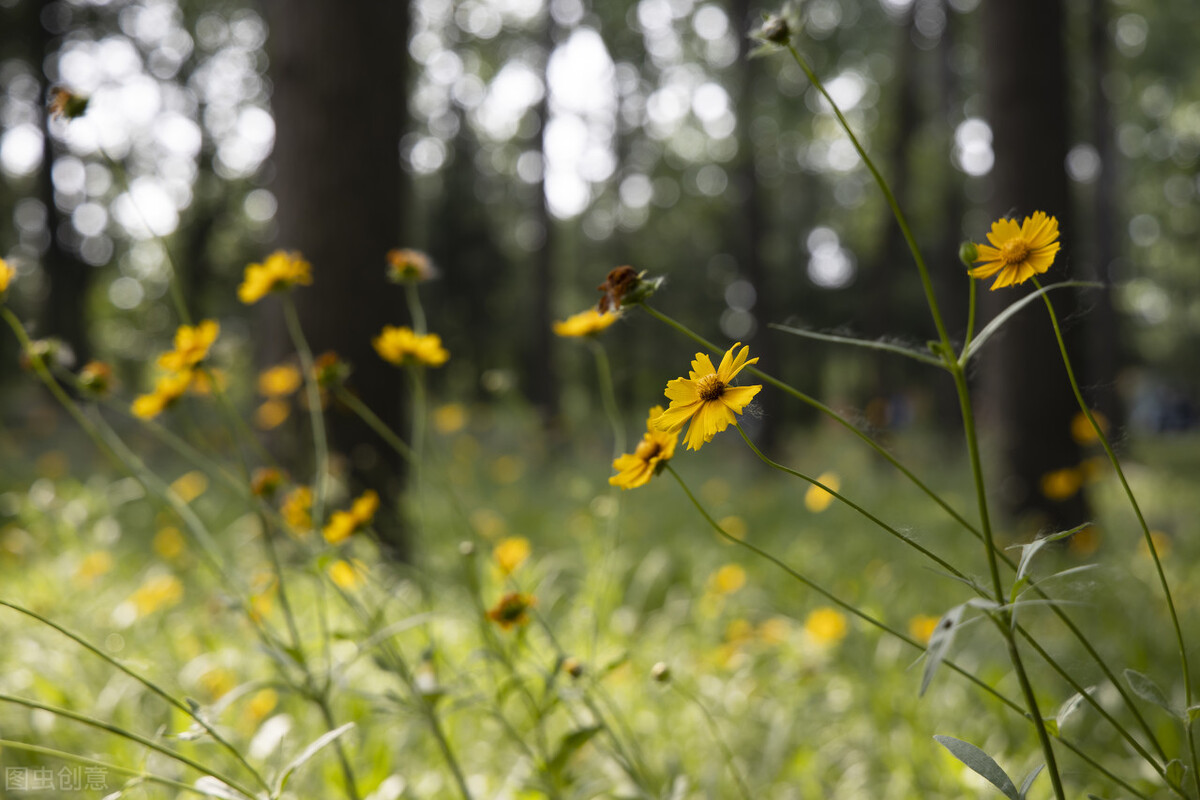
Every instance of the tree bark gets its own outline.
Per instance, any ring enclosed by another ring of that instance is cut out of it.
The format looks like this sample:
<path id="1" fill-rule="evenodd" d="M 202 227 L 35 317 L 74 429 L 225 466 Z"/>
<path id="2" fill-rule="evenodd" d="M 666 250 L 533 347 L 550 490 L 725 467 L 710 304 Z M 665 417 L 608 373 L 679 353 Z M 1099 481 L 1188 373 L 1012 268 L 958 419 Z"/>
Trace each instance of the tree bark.
<path id="1" fill-rule="evenodd" d="M 992 217 L 1011 216 L 1021 219 L 1038 209 L 1058 218 L 1064 241 L 1056 265 L 1042 278 L 1043 284 L 1064 278 L 1071 259 L 1072 221 L 1065 165 L 1068 136 L 1068 108 L 1064 47 L 1064 9 L 1062 0 L 985 0 L 982 7 L 985 109 L 993 132 L 994 153 Z M 1005 511 L 1025 518 L 1034 525 L 1062 529 L 1082 522 L 1088 514 L 1085 499 L 1080 491 L 1064 499 L 1050 499 L 1041 490 L 1042 477 L 1051 471 L 1078 466 L 1081 452 L 1070 435 L 1070 423 L 1077 410 L 1044 305 L 1039 301 L 1023 310 L 1010 322 L 1002 336 L 981 352 L 985 406 L 1001 450 L 1000 474 L 990 480 Z M 987 318 L 1033 290 L 1031 282 L 1019 288 L 988 291 L 986 281 L 979 286 Z M 1074 295 L 1061 290 L 1052 296 L 1060 320 L 1067 320 L 1077 307 Z M 1083 358 L 1076 358 L 1077 373 Z"/>
<path id="2" fill-rule="evenodd" d="M 408 13 L 406 2 L 331 3 L 326 0 L 265 0 L 264 7 L 270 30 L 269 52 L 276 128 L 274 159 L 279 247 L 302 252 L 313 265 L 314 286 L 294 291 L 305 333 L 316 353 L 332 349 L 353 366 L 352 389 L 392 430 L 403 430 L 401 399 L 407 387 L 402 374 L 375 354 L 370 341 L 384 325 L 404 322 L 404 293 L 385 279 L 386 252 L 399 244 L 402 192 L 399 147 L 405 113 Z M 401 465 L 384 443 L 353 415 L 333 407 L 327 415 L 332 449 L 348 457 L 354 491 L 372 486 L 387 500 L 398 494 Z M 265 355 L 278 359 L 291 351 L 279 306 L 272 298 L 254 324 Z M 404 544 L 398 523 L 381 514 L 376 526 L 385 541 L 403 555 Z"/>

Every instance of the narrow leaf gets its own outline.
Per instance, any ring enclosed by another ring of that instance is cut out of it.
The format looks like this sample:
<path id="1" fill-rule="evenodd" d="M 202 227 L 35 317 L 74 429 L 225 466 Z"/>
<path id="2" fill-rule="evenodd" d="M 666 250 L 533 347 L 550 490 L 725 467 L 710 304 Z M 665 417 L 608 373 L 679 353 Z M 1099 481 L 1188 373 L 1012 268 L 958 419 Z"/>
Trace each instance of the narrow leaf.
<path id="1" fill-rule="evenodd" d="M 1044 546 L 1050 543 L 1061 540 L 1091 526 L 1092 522 L 1087 522 L 1069 530 L 1057 532 L 1044 537 L 1039 537 L 1029 544 L 1018 545 L 1022 550 L 1017 575 L 1018 580 L 1024 577 L 1033 558 Z"/>
<path id="2" fill-rule="evenodd" d="M 212 797 L 221 798 L 221 800 L 245 800 L 244 795 L 221 781 L 210 776 L 203 776 L 195 781 L 194 786 L 197 792 Z"/>
<path id="3" fill-rule="evenodd" d="M 987 780 L 1011 800 L 1021 800 L 1021 796 L 1011 779 L 997 763 L 981 749 L 970 743 L 949 736 L 937 735 L 933 737 L 953 755 L 969 768 Z"/>
<path id="4" fill-rule="evenodd" d="M 1022 783 L 1019 793 L 1020 798 L 1024 800 L 1033 782 L 1038 776 L 1045 766 L 1044 764 L 1040 764 L 1031 771 L 1025 778 Z"/>
<path id="5" fill-rule="evenodd" d="M 966 608 L 964 604 L 954 607 L 945 613 L 939 621 L 930 639 L 927 649 L 927 659 L 918 696 L 923 696 L 928 687 L 937 668 L 946 656 L 960 625 L 961 620 Z"/>
<path id="6" fill-rule="evenodd" d="M 1026 296 L 1009 306 L 992 320 L 971 342 L 960 359 L 960 364 L 965 366 L 973 355 L 981 348 L 984 343 L 1018 312 L 1030 303 L 1053 289 L 1074 287 L 1079 288 L 1103 288 L 1103 284 L 1085 281 L 1065 281 L 1046 286 Z"/>
<path id="7" fill-rule="evenodd" d="M 284 768 L 276 782 L 276 794 L 281 793 L 292 773 L 309 761 L 322 749 L 350 730 L 355 727 L 355 723 L 350 722 L 326 733 L 312 742 L 290 763 Z"/>
<path id="8" fill-rule="evenodd" d="M 1182 786 L 1187 772 L 1187 767 L 1178 759 L 1173 759 L 1166 764 L 1165 775 L 1168 782 L 1176 786 Z"/>
<path id="9" fill-rule="evenodd" d="M 1159 706 L 1173 715 L 1179 716 L 1169 703 L 1164 693 L 1158 685 L 1147 675 L 1131 669 L 1124 669 L 1124 675 L 1132 691 L 1140 697 L 1145 700 Z"/>
<path id="10" fill-rule="evenodd" d="M 597 733 L 601 730 L 600 726 L 594 725 L 577 729 L 564 736 L 555 754 L 549 763 L 549 769 L 556 774 L 563 769 L 571 756 L 580 749 Z"/>
<path id="11" fill-rule="evenodd" d="M 1075 711 L 1083 700 L 1083 694 L 1077 692 L 1065 701 L 1060 707 L 1055 718 L 1057 725 L 1061 729 L 1065 722 Z M 1095 687 L 1088 687 L 1087 691 L 1090 693 Z"/>
<path id="12" fill-rule="evenodd" d="M 769 327 L 784 332 L 810 339 L 849 345 L 889 352 L 908 357 L 923 363 L 935 366 L 943 366 L 941 361 L 922 352 L 899 345 L 877 340 L 867 340 L 831 334 L 825 334 L 775 323 L 770 323 Z"/>
<path id="13" fill-rule="evenodd" d="M 1200 718 L 1200 705 L 1194 705 L 1186 708 L 1186 720 L 1189 724 L 1193 722 L 1198 718 Z"/>

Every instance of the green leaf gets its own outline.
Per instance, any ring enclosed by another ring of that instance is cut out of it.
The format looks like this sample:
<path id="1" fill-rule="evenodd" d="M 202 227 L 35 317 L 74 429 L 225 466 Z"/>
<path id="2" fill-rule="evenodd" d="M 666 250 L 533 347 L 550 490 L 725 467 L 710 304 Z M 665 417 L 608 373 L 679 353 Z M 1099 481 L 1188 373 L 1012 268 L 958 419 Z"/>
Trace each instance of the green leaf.
<path id="1" fill-rule="evenodd" d="M 1165 775 L 1168 782 L 1176 786 L 1182 786 L 1187 773 L 1187 767 L 1178 759 L 1173 759 L 1166 764 Z"/>
<path id="2" fill-rule="evenodd" d="M 326 733 L 312 742 L 290 763 L 284 769 L 280 774 L 276 782 L 275 795 L 282 793 L 291 774 L 310 760 L 321 750 L 354 727 L 356 723 L 350 722 Z"/>
<path id="3" fill-rule="evenodd" d="M 1200 717 L 1200 705 L 1194 705 L 1186 708 L 1186 722 L 1190 724 Z"/>
<path id="4" fill-rule="evenodd" d="M 982 750 L 974 745 L 950 736 L 938 735 L 932 737 L 937 741 L 966 766 L 990 782 L 1011 800 L 1023 800 L 1012 780 L 996 762 Z"/>
<path id="5" fill-rule="evenodd" d="M 960 364 L 965 366 L 973 355 L 981 348 L 984 343 L 1018 312 L 1036 299 L 1054 289 L 1075 287 L 1080 288 L 1103 288 L 1103 284 L 1094 282 L 1082 281 L 1065 281 L 1046 286 L 1022 298 L 1008 307 L 998 315 L 972 340 L 960 359 Z"/>
<path id="6" fill-rule="evenodd" d="M 1180 716 L 1171 706 L 1164 693 L 1161 689 L 1151 678 L 1140 672 L 1130 669 L 1124 669 L 1124 675 L 1132 691 L 1140 697 L 1145 700 L 1159 706 L 1173 715 Z"/>
<path id="7" fill-rule="evenodd" d="M 210 776 L 203 776 L 195 781 L 194 788 L 198 793 L 223 800 L 245 800 L 244 795 L 221 781 Z"/>
<path id="8" fill-rule="evenodd" d="M 1083 694 L 1077 692 L 1065 701 L 1060 707 L 1056 715 L 1055 720 L 1057 726 L 1060 730 L 1065 722 L 1074 712 L 1078 707 L 1084 698 Z M 1086 691 L 1090 692 L 1096 687 L 1088 687 Z"/>
<path id="9" fill-rule="evenodd" d="M 831 334 L 825 334 L 775 323 L 771 323 L 768 327 L 805 338 L 823 341 L 844 344 L 893 353 L 911 358 L 917 361 L 934 366 L 943 366 L 941 360 L 904 346 L 878 340 L 867 340 Z"/>
<path id="10" fill-rule="evenodd" d="M 1033 782 L 1044 768 L 1045 764 L 1038 764 L 1025 778 L 1022 783 L 1019 793 L 1020 798 L 1024 800 Z"/>
<path id="11" fill-rule="evenodd" d="M 918 696 L 923 696 L 928 687 L 937 668 L 944 659 L 960 625 L 967 605 L 963 604 L 954 607 L 945 613 L 939 621 L 930 639 L 927 649 L 927 659 Z"/>
<path id="12" fill-rule="evenodd" d="M 570 757 L 581 748 L 597 733 L 602 729 L 598 724 L 577 729 L 564 736 L 548 766 L 552 772 L 559 773 L 565 766 Z"/>
<path id="13" fill-rule="evenodd" d="M 1048 734 L 1056 738 L 1060 735 L 1058 719 L 1050 718 L 1043 718 L 1043 724 Z"/>

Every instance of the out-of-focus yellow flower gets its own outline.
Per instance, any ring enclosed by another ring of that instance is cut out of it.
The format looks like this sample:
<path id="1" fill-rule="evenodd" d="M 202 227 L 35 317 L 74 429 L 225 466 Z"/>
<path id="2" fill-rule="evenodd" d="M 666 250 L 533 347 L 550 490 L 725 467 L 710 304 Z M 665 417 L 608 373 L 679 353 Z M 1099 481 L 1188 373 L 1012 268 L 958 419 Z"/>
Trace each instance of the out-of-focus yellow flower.
<path id="1" fill-rule="evenodd" d="M 763 621 L 758 628 L 757 636 L 765 643 L 773 645 L 785 642 L 791 633 L 792 626 L 791 621 L 784 617 L 776 616 Z"/>
<path id="2" fill-rule="evenodd" d="M 977 245 L 979 266 L 969 270 L 970 277 L 984 279 L 998 275 L 990 290 L 1021 284 L 1038 274 L 1045 273 L 1051 266 L 1060 247 L 1058 221 L 1041 211 L 1035 211 L 1032 217 L 1026 217 L 1020 226 L 1014 219 L 1003 218 L 995 221 L 987 237 L 991 245 Z"/>
<path id="3" fill-rule="evenodd" d="M 833 644 L 844 638 L 847 633 L 847 623 L 844 614 L 831 607 L 820 607 L 811 612 L 806 618 L 804 625 L 804 631 L 815 641 L 820 644 Z"/>
<path id="4" fill-rule="evenodd" d="M 365 564 L 357 559 L 351 562 L 343 560 L 337 560 L 328 567 L 326 571 L 331 581 L 340 588 L 347 591 L 354 591 L 364 584 L 368 573 Z"/>
<path id="5" fill-rule="evenodd" d="M 1073 554 L 1086 557 L 1095 553 L 1099 548 L 1102 536 L 1101 530 L 1098 526 L 1092 525 L 1074 534 L 1067 539 L 1068 548 Z"/>
<path id="6" fill-rule="evenodd" d="M 271 498 L 283 484 L 286 478 L 285 474 L 277 468 L 267 467 L 256 469 L 251 479 L 250 489 L 253 496 Z"/>
<path id="7" fill-rule="evenodd" d="M 334 511 L 331 516 L 323 531 L 324 538 L 331 544 L 338 544 L 347 539 L 360 529 L 370 524 L 379 505 L 379 496 L 374 490 L 367 490 L 353 502 L 351 509 L 347 511 Z"/>
<path id="8" fill-rule="evenodd" d="M 206 396 L 218 391 L 224 392 L 228 385 L 228 376 L 224 371 L 214 368 L 202 368 L 192 371 L 192 379 L 189 390 L 192 394 Z"/>
<path id="9" fill-rule="evenodd" d="M 154 537 L 152 545 L 156 553 L 165 559 L 172 560 L 181 554 L 185 547 L 185 540 L 181 531 L 173 526 L 168 526 L 159 530 Z"/>
<path id="10" fill-rule="evenodd" d="M 663 413 L 662 406 L 655 406 L 650 409 L 647 421 L 647 431 L 633 453 L 620 455 L 612 464 L 617 473 L 609 478 L 609 483 L 625 490 L 639 487 L 648 483 L 653 476 L 659 473 L 673 456 L 678 439 L 678 433 L 660 430 L 656 426 L 656 421 Z"/>
<path id="11" fill-rule="evenodd" d="M 174 339 L 174 349 L 160 355 L 157 362 L 160 367 L 170 371 L 179 372 L 193 369 L 205 359 L 219 334 L 219 323 L 210 319 L 201 322 L 195 326 L 182 325 L 177 328 Z"/>
<path id="12" fill-rule="evenodd" d="M 206 491 L 209 484 L 207 476 L 199 470 L 192 470 L 182 475 L 170 484 L 170 488 L 186 503 L 190 503 Z"/>
<path id="13" fill-rule="evenodd" d="M 12 280 L 15 276 L 15 271 L 4 259 L 0 259 L 0 299 L 3 299 Z"/>
<path id="14" fill-rule="evenodd" d="M 607 312 L 601 313 L 594 308 L 590 308 L 584 311 L 572 315 L 563 321 L 557 321 L 553 323 L 553 332 L 559 337 L 583 337 L 594 336 L 602 332 L 615 323 L 622 316 L 617 312 Z"/>
<path id="15" fill-rule="evenodd" d="M 744 540 L 748 532 L 748 526 L 744 519 L 739 516 L 733 515 L 728 515 L 717 522 L 725 532 L 734 538 L 740 540 Z"/>
<path id="16" fill-rule="evenodd" d="M 311 264 L 305 260 L 298 251 L 289 252 L 278 250 L 269 255 L 264 262 L 251 264 L 246 267 L 242 284 L 238 287 L 238 297 L 241 302 L 248 305 L 256 303 L 272 291 L 282 291 L 297 285 L 312 285 Z"/>
<path id="17" fill-rule="evenodd" d="M 1040 484 L 1042 493 L 1046 498 L 1055 501 L 1062 501 L 1068 499 L 1077 493 L 1082 485 L 1083 476 L 1077 468 L 1067 467 L 1046 473 L 1042 476 Z"/>
<path id="18" fill-rule="evenodd" d="M 282 424 L 290 415 L 290 407 L 286 401 L 274 398 L 265 401 L 255 409 L 254 418 L 255 425 L 261 430 L 271 430 Z"/>
<path id="19" fill-rule="evenodd" d="M 515 571 L 531 555 L 531 546 L 529 540 L 523 537 L 508 537 L 499 541 L 493 549 L 493 558 L 502 575 L 508 575 Z"/>
<path id="20" fill-rule="evenodd" d="M 130 599 L 134 604 L 140 616 L 146 616 L 162 608 L 175 605 L 182 599 L 184 591 L 182 583 L 174 575 L 164 574 L 150 577 L 134 592 Z"/>
<path id="21" fill-rule="evenodd" d="M 805 494 L 804 502 L 807 509 L 814 513 L 820 513 L 827 509 L 834 500 L 834 495 L 818 486 L 810 485 Z M 827 472 L 819 476 L 817 480 L 822 484 L 836 492 L 840 490 L 840 479 L 835 473 Z"/>
<path id="22" fill-rule="evenodd" d="M 737 564 L 731 564 L 722 565 L 710 578 L 709 584 L 712 591 L 725 595 L 733 594 L 741 589 L 746 584 L 746 574 L 744 568 Z"/>
<path id="23" fill-rule="evenodd" d="M 1111 463 L 1103 456 L 1097 455 L 1083 460 L 1079 465 L 1078 469 L 1082 480 L 1086 483 L 1092 483 L 1102 479 L 1105 468 Z"/>
<path id="24" fill-rule="evenodd" d="M 246 707 L 246 712 L 252 724 L 256 724 L 266 717 L 269 713 L 275 709 L 278 703 L 278 695 L 275 690 L 269 688 L 258 691 L 251 697 Z"/>
<path id="25" fill-rule="evenodd" d="M 280 512 L 292 533 L 297 534 L 303 534 L 308 532 L 312 526 L 311 512 L 313 500 L 313 493 L 311 487 L 305 486 L 297 486 L 284 497 Z"/>
<path id="26" fill-rule="evenodd" d="M 1085 414 L 1081 410 L 1073 417 L 1070 425 L 1072 438 L 1080 445 L 1087 445 L 1099 441 L 1095 430 Z M 1109 430 L 1109 422 L 1106 416 L 1098 410 L 1092 408 L 1091 412 L 1102 433 L 1107 434 Z"/>
<path id="27" fill-rule="evenodd" d="M 656 428 L 669 432 L 677 432 L 690 422 L 686 440 L 688 449 L 697 450 L 733 422 L 761 389 L 761 385 L 737 387 L 730 385 L 739 372 L 747 366 L 757 363 L 758 358 L 748 359 L 749 347 L 744 347 L 734 356 L 741 343 L 735 343 L 724 355 L 718 368 L 714 368 L 708 354 L 696 353 L 688 378 L 679 378 L 668 382 L 665 393 L 670 400 L 670 406 L 654 423 Z"/>
<path id="28" fill-rule="evenodd" d="M 504 595 L 487 613 L 487 617 L 504 630 L 508 630 L 516 626 L 523 626 L 529 622 L 528 611 L 536 605 L 536 598 L 524 593 L 513 592 Z"/>
<path id="29" fill-rule="evenodd" d="M 417 335 L 412 329 L 405 326 L 385 326 L 379 335 L 372 340 L 372 344 L 381 358 L 395 365 L 417 364 L 435 367 L 443 365 L 449 358 L 450 354 L 442 345 L 440 337 L 436 334 Z"/>
<path id="30" fill-rule="evenodd" d="M 427 255 L 419 251 L 411 249 L 392 249 L 387 254 L 388 270 L 387 274 L 390 280 L 397 283 L 426 281 L 436 276 L 436 271 Z"/>
<path id="31" fill-rule="evenodd" d="M 199 683 L 213 700 L 218 699 L 233 689 L 236 684 L 236 676 L 229 670 L 223 667 L 218 667 L 205 672 L 199 679 Z"/>
<path id="32" fill-rule="evenodd" d="M 452 434 L 461 430 L 466 426 L 467 416 L 465 407 L 459 403 L 446 403 L 434 409 L 433 420 L 435 429 L 442 434 Z"/>
<path id="33" fill-rule="evenodd" d="M 493 510 L 485 508 L 480 508 L 471 512 L 469 519 L 472 528 L 482 537 L 486 539 L 495 539 L 503 535 L 507 529 L 505 521 L 498 513 Z"/>
<path id="34" fill-rule="evenodd" d="M 262 371 L 258 376 L 257 385 L 258 392 L 265 397 L 276 398 L 284 397 L 292 394 L 300 387 L 303 381 L 303 377 L 299 369 L 289 364 L 280 364 Z"/>
<path id="35" fill-rule="evenodd" d="M 107 551 L 92 551 L 83 558 L 75 572 L 75 581 L 84 586 L 90 585 L 95 579 L 102 576 L 111 570 L 114 562 L 111 554 Z"/>
<path id="36" fill-rule="evenodd" d="M 83 366 L 77 376 L 81 387 L 94 396 L 102 396 L 108 394 L 114 385 L 114 377 L 112 367 L 104 362 L 93 360 Z"/>
<path id="37" fill-rule="evenodd" d="M 1154 530 L 1149 533 L 1155 549 L 1161 559 L 1166 557 L 1170 554 L 1172 547 L 1172 542 L 1169 536 L 1165 532 L 1158 530 Z M 1149 547 L 1144 537 L 1139 542 L 1139 553 L 1143 556 L 1147 558 L 1151 556 Z"/>
<path id="38" fill-rule="evenodd" d="M 195 373 L 189 371 L 170 373 L 159 377 L 156 381 L 154 390 L 150 393 L 136 397 L 131 408 L 133 414 L 139 418 L 148 419 L 154 418 L 172 405 L 185 394 L 192 382 Z"/>
<path id="39" fill-rule="evenodd" d="M 934 616 L 926 615 L 916 615 L 909 620 L 908 625 L 908 630 L 911 637 L 915 640 L 922 644 L 928 644 L 939 623 L 939 618 Z"/>

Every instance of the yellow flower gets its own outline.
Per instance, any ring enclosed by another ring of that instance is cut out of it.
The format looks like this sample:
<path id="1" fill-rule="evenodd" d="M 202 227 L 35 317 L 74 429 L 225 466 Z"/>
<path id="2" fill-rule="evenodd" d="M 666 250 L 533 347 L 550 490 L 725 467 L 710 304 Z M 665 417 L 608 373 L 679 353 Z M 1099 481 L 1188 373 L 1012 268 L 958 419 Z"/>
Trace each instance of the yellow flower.
<path id="1" fill-rule="evenodd" d="M 385 326 L 379 335 L 372 340 L 373 345 L 379 355 L 385 360 L 398 366 L 413 362 L 434 367 L 440 366 L 448 360 L 449 354 L 442 345 L 440 337 L 436 334 L 418 335 L 409 327 Z"/>
<path id="2" fill-rule="evenodd" d="M 208 487 L 208 478 L 204 473 L 198 470 L 192 470 L 182 475 L 170 484 L 170 488 L 178 495 L 183 502 L 190 503 L 206 491 Z"/>
<path id="3" fill-rule="evenodd" d="M 757 633 L 758 637 L 766 644 L 779 644 L 787 640 L 791 627 L 790 621 L 784 617 L 776 616 L 762 622 L 759 627 Z"/>
<path id="4" fill-rule="evenodd" d="M 82 585 L 89 585 L 97 578 L 109 572 L 113 565 L 113 558 L 109 552 L 101 550 L 89 553 L 80 563 L 75 574 L 76 581 Z"/>
<path id="5" fill-rule="evenodd" d="M 387 253 L 388 269 L 388 276 L 391 281 L 399 283 L 408 281 L 419 282 L 425 281 L 435 277 L 436 272 L 427 255 L 419 251 L 408 249 L 392 249 Z"/>
<path id="6" fill-rule="evenodd" d="M 311 488 L 307 486 L 298 486 L 286 495 L 281 506 L 280 512 L 290 529 L 297 534 L 306 533 L 312 526 L 311 511 L 313 500 L 313 493 Z"/>
<path id="7" fill-rule="evenodd" d="M 175 575 L 157 575 L 148 579 L 135 591 L 131 598 L 140 616 L 144 616 L 164 607 L 174 605 L 182 599 L 183 593 L 183 585 Z"/>
<path id="8" fill-rule="evenodd" d="M 654 406 L 650 410 L 647 422 L 647 432 L 632 454 L 623 454 L 613 462 L 613 467 L 618 473 L 609 478 L 610 484 L 626 489 L 632 489 L 646 484 L 673 456 L 678 438 L 678 433 L 670 433 L 657 429 L 654 423 L 663 413 L 662 406 Z"/>
<path id="9" fill-rule="evenodd" d="M 594 308 L 590 308 L 582 312 L 573 315 L 564 321 L 557 321 L 553 323 L 553 332 L 559 337 L 584 337 L 596 335 L 611 326 L 620 318 L 620 314 L 616 312 L 607 312 L 601 313 Z"/>
<path id="10" fill-rule="evenodd" d="M 1169 536 L 1165 533 L 1158 530 L 1150 531 L 1150 538 L 1160 559 L 1165 558 L 1170 552 L 1172 548 L 1172 542 Z M 1144 557 L 1150 558 L 1150 549 L 1144 537 L 1139 540 L 1139 554 Z"/>
<path id="11" fill-rule="evenodd" d="M 697 450 L 733 422 L 761 389 L 761 385 L 740 387 L 730 386 L 731 382 L 744 367 L 757 363 L 758 357 L 747 360 L 749 348 L 744 346 L 735 358 L 734 352 L 741 344 L 736 342 L 723 356 L 719 368 L 714 369 L 708 354 L 697 353 L 688 379 L 680 378 L 668 382 L 665 393 L 671 402 L 667 410 L 654 421 L 654 427 L 669 432 L 677 432 L 690 421 L 687 437 L 687 449 Z"/>
<path id="12" fill-rule="evenodd" d="M 994 222 L 987 237 L 991 245 L 977 245 L 979 255 L 975 263 L 982 264 L 968 271 L 971 277 L 986 279 L 998 274 L 997 279 L 990 288 L 994 289 L 1021 284 L 1035 275 L 1045 273 L 1051 266 L 1060 247 L 1057 219 L 1037 210 L 1031 217 L 1026 217 L 1020 226 L 1012 219 L 1002 218 Z"/>
<path id="13" fill-rule="evenodd" d="M 814 513 L 820 513 L 827 509 L 834 499 L 834 495 L 816 485 L 810 485 L 805 495 L 804 502 L 807 509 Z M 818 476 L 818 482 L 837 492 L 840 488 L 840 480 L 838 476 L 830 471 Z"/>
<path id="14" fill-rule="evenodd" d="M 272 398 L 265 401 L 255 409 L 254 416 L 255 425 L 261 430 L 272 430 L 286 421 L 290 414 L 290 407 L 286 401 Z"/>
<path id="15" fill-rule="evenodd" d="M 805 621 L 804 628 L 806 632 L 812 639 L 821 644 L 832 644 L 844 638 L 847 632 L 847 623 L 844 615 L 835 609 L 828 607 L 822 607 L 810 612 Z"/>
<path id="16" fill-rule="evenodd" d="M 295 366 L 288 364 L 281 364 L 262 371 L 259 375 L 257 384 L 258 392 L 265 397 L 274 398 L 284 397 L 293 394 L 301 385 L 303 380 L 300 372 Z"/>
<path id="17" fill-rule="evenodd" d="M 107 394 L 111 389 L 114 383 L 113 369 L 106 363 L 93 360 L 84 365 L 78 374 L 79 383 L 87 391 L 98 396 Z"/>
<path id="18" fill-rule="evenodd" d="M 156 553 L 165 559 L 172 560 L 181 554 L 185 547 L 185 541 L 183 535 L 179 529 L 173 526 L 167 526 L 158 531 L 154 537 L 152 545 Z"/>
<path id="19" fill-rule="evenodd" d="M 1067 467 L 1046 473 L 1041 477 L 1041 492 L 1047 498 L 1054 501 L 1062 501 L 1068 499 L 1077 493 L 1082 485 L 1083 476 L 1077 468 Z"/>
<path id="20" fill-rule="evenodd" d="M 156 382 L 154 390 L 149 394 L 138 396 L 132 404 L 132 413 L 140 418 L 150 419 L 156 416 L 176 402 L 187 390 L 193 381 L 194 373 L 190 371 L 172 373 L 159 377 Z"/>
<path id="21" fill-rule="evenodd" d="M 908 625 L 908 630 L 911 637 L 922 644 L 928 644 L 937 627 L 939 621 L 938 617 L 927 615 L 916 615 L 909 620 Z"/>
<path id="22" fill-rule="evenodd" d="M 238 288 L 238 297 L 241 302 L 248 305 L 256 303 L 272 291 L 287 289 L 295 285 L 312 285 L 311 266 L 298 251 L 288 252 L 280 250 L 269 255 L 262 264 L 250 264 L 245 269 L 243 282 Z"/>
<path id="23" fill-rule="evenodd" d="M 379 505 L 379 496 L 374 490 L 368 490 L 353 502 L 351 509 L 347 511 L 334 511 L 331 516 L 323 531 L 324 538 L 331 544 L 337 544 L 347 539 L 356 532 L 370 523 Z"/>
<path id="24" fill-rule="evenodd" d="M 157 364 L 164 369 L 172 371 L 189 371 L 206 358 L 211 347 L 219 333 L 219 324 L 213 320 L 205 320 L 195 326 L 182 325 L 176 330 L 173 350 L 160 355 Z"/>
<path id="25" fill-rule="evenodd" d="M 530 595 L 518 592 L 512 592 L 503 596 L 492 609 L 487 612 L 487 617 L 498 624 L 504 630 L 508 630 L 515 626 L 522 626 L 529 622 L 528 612 L 536 603 L 536 599 Z"/>
<path id="26" fill-rule="evenodd" d="M 271 498 L 285 480 L 285 475 L 280 469 L 269 467 L 257 468 L 252 476 L 250 488 L 253 496 Z"/>
<path id="27" fill-rule="evenodd" d="M 493 549 L 493 559 L 502 574 L 509 575 L 519 567 L 529 556 L 531 552 L 531 546 L 529 540 L 523 537 L 506 537 L 498 542 Z"/>
<path id="28" fill-rule="evenodd" d="M 1070 427 L 1072 437 L 1079 445 L 1086 445 L 1099 441 L 1096 432 L 1084 412 L 1080 411 L 1072 418 Z M 1092 408 L 1092 414 L 1102 433 L 1107 435 L 1109 428 L 1109 423 L 1106 416 L 1098 410 Z"/>
<path id="29" fill-rule="evenodd" d="M 718 569 L 709 579 L 710 587 L 717 593 L 726 595 L 736 593 L 746 584 L 746 574 L 744 568 L 737 564 L 726 564 Z"/>
<path id="30" fill-rule="evenodd" d="M 327 568 L 326 572 L 332 582 L 340 588 L 352 592 L 364 583 L 368 570 L 363 562 L 356 560 L 350 562 L 343 560 L 337 560 Z"/>
<path id="31" fill-rule="evenodd" d="M 12 280 L 15 275 L 15 271 L 4 259 L 0 259 L 0 299 L 4 296 Z"/>
<path id="32" fill-rule="evenodd" d="M 251 720 L 255 724 L 267 716 L 278 705 L 278 695 L 275 690 L 268 688 L 258 691 L 249 701 L 246 711 Z"/>
<path id="33" fill-rule="evenodd" d="M 444 434 L 451 434 L 461 430 L 467 423 L 467 413 L 465 407 L 459 403 L 449 403 L 440 406 L 434 410 L 433 421 L 438 432 Z"/>

